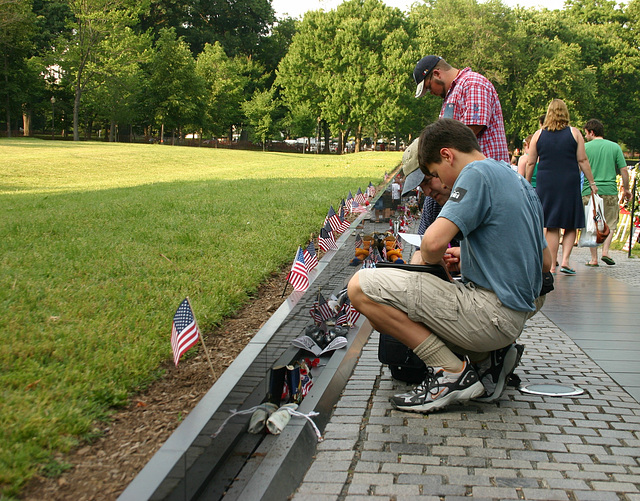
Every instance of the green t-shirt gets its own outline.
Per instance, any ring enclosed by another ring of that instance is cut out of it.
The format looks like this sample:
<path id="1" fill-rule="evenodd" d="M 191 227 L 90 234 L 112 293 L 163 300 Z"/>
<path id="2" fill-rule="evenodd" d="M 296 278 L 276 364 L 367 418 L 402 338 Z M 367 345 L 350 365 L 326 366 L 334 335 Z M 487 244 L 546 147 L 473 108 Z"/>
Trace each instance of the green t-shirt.
<path id="1" fill-rule="evenodd" d="M 622 150 L 618 144 L 605 139 L 594 139 L 585 143 L 585 148 L 599 195 L 618 195 L 618 190 L 616 177 L 620 169 L 627 167 Z M 591 194 L 591 190 L 587 179 L 585 177 L 582 193 L 583 196 Z"/>

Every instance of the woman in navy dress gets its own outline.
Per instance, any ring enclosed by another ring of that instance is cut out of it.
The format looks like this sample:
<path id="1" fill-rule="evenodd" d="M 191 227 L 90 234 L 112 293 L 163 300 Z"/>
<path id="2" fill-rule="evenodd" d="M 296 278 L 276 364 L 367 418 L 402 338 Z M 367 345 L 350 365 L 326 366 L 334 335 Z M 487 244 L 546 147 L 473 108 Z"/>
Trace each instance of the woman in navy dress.
<path id="1" fill-rule="evenodd" d="M 573 276 L 576 272 L 570 265 L 570 257 L 576 237 L 576 230 L 585 226 L 584 208 L 581 196 L 582 189 L 580 171 L 585 175 L 595 194 L 597 190 L 584 146 L 584 139 L 579 130 L 569 125 L 569 114 L 566 104 L 561 99 L 553 99 L 549 105 L 543 126 L 534 135 L 529 146 L 529 153 L 526 169 L 526 177 L 530 182 L 536 162 L 538 163 L 536 190 L 543 206 L 545 226 L 545 236 L 552 256 L 557 256 L 561 229 L 564 229 L 563 239 L 561 272 Z M 556 264 L 554 259 L 551 271 L 555 272 Z"/>

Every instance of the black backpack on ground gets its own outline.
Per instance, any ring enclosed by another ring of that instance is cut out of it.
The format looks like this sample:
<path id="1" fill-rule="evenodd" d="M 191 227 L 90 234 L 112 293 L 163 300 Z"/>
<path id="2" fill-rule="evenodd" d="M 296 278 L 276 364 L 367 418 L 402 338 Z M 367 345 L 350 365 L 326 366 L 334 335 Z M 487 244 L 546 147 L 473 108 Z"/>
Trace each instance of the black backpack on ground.
<path id="1" fill-rule="evenodd" d="M 391 336 L 381 333 L 379 342 L 378 353 L 378 358 L 380 362 L 389 366 L 393 378 L 402 381 L 409 383 L 421 383 L 425 378 L 427 370 L 426 366 L 422 360 L 410 349 L 405 345 Z"/>
<path id="2" fill-rule="evenodd" d="M 380 333 L 380 337 L 378 351 L 378 358 L 380 362 L 389 366 L 393 378 L 409 383 L 421 383 L 425 378 L 427 371 L 426 365 L 412 350 L 402 343 L 394 338 L 386 334 Z M 425 272 L 433 274 L 444 280 L 449 280 L 447 273 L 442 265 L 419 265 L 387 263 L 377 263 L 376 268 L 398 268 L 416 272 Z"/>

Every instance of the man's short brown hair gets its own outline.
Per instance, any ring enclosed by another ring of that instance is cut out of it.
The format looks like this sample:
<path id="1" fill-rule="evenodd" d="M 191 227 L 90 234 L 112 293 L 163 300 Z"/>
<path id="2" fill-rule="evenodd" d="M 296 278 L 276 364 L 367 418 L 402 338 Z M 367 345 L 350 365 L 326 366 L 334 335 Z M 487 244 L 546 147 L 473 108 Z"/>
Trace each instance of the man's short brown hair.
<path id="1" fill-rule="evenodd" d="M 595 137 L 604 137 L 604 127 L 601 121 L 595 119 L 591 119 L 586 122 L 584 129 L 587 131 L 592 132 Z"/>
<path id="2" fill-rule="evenodd" d="M 455 149 L 463 153 L 470 153 L 474 151 L 482 152 L 476 137 L 472 130 L 461 122 L 457 120 L 446 118 L 442 118 L 424 128 L 420 136 L 418 156 L 418 161 L 420 168 L 425 174 L 430 174 L 426 165 L 435 164 L 439 164 L 441 161 L 440 148 L 450 148 Z"/>

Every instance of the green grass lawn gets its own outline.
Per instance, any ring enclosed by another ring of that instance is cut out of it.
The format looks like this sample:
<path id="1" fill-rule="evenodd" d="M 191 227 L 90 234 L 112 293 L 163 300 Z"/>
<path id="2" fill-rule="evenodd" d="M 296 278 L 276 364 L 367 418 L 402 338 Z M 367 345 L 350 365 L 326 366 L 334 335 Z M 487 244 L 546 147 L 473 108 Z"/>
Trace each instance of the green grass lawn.
<path id="1" fill-rule="evenodd" d="M 106 418 L 112 408 L 124 404 L 130 394 L 158 377 L 159 363 L 171 358 L 170 333 L 173 314 L 184 297 L 189 295 L 200 325 L 205 332 L 238 309 L 265 278 L 293 258 L 298 245 L 304 245 L 312 232 L 318 232 L 329 208 L 352 191 L 381 182 L 385 171 L 392 171 L 401 161 L 401 152 L 370 152 L 341 156 L 327 156 L 127 144 L 54 142 L 28 139 L 0 139 L 0 300 L 2 304 L 0 358 L 0 493 L 12 497 L 36 470 L 56 470 L 53 455 L 92 437 L 95 421 Z"/>

